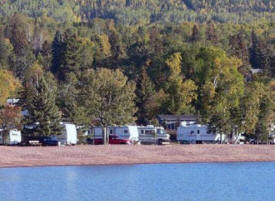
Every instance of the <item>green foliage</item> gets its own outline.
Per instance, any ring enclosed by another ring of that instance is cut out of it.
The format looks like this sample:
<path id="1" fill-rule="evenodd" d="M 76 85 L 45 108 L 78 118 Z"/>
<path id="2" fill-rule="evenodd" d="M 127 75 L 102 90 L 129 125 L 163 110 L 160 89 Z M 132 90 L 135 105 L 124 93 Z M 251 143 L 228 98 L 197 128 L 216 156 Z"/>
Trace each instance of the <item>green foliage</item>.
<path id="1" fill-rule="evenodd" d="M 23 132 L 27 135 L 42 136 L 46 136 L 57 135 L 61 134 L 60 120 L 60 113 L 58 108 L 56 105 L 56 84 L 51 75 L 42 71 L 42 67 L 37 64 L 35 64 L 28 73 L 28 76 L 25 82 L 23 90 L 21 94 L 21 100 L 23 108 L 27 110 L 27 115 L 24 119 L 25 126 Z"/>
<path id="2" fill-rule="evenodd" d="M 197 88 L 196 84 L 191 80 L 187 80 L 183 81 L 183 78 L 181 74 L 181 62 L 182 58 L 180 54 L 181 53 L 174 53 L 171 57 L 170 56 L 166 62 L 166 63 L 169 68 L 170 74 L 167 81 L 167 85 L 165 91 L 169 95 L 165 104 L 166 109 L 167 107 L 167 112 L 171 114 L 176 114 L 189 113 L 194 112 L 191 103 L 196 100 L 197 96 L 196 92 Z"/>
<path id="3" fill-rule="evenodd" d="M 90 121 L 97 121 L 99 125 L 106 127 L 106 126 L 111 125 L 121 125 L 131 123 L 135 120 L 133 116 L 136 111 L 134 100 L 135 98 L 135 85 L 133 82 L 129 82 L 120 70 L 114 70 L 114 71 L 103 68 L 96 70 L 91 70 L 87 76 L 87 85 L 83 89 L 83 100 L 82 98 L 83 103 L 86 108 Z"/>
<path id="4" fill-rule="evenodd" d="M 155 87 L 147 73 L 145 68 L 144 67 L 137 81 L 136 96 L 136 105 L 138 109 L 137 114 L 136 112 L 137 119 L 138 117 L 137 122 L 140 124 L 147 125 L 151 123 L 156 117 L 158 113 L 160 113 L 161 106 L 164 101 L 166 97 L 166 96 L 162 90 L 158 91 L 156 91 Z"/>
<path id="5" fill-rule="evenodd" d="M 18 13 L 23 13 L 31 17 L 36 18 L 45 16 L 52 18 L 56 21 L 63 23 L 73 23 L 81 21 L 85 22 L 89 22 L 96 18 L 101 18 L 105 19 L 110 18 L 125 25 L 140 24 L 145 24 L 159 22 L 165 23 L 170 22 L 177 23 L 185 21 L 194 21 L 202 23 L 211 20 L 222 23 L 226 22 L 241 23 L 251 22 L 262 19 L 272 19 L 274 16 L 274 1 L 270 0 L 263 0 L 259 2 L 258 0 L 244 0 L 226 1 L 218 0 L 212 1 L 190 0 L 174 0 L 170 1 L 162 0 L 138 1 L 124 0 L 100 0 L 102 1 L 90 0 L 75 1 L 71 0 L 64 1 L 50 0 L 51 1 L 43 0 L 30 1 L 28 0 L 15 0 L 13 1 L 2 1 L 0 4 L 0 15 L 5 16 L 10 16 L 17 12 Z"/>
<path id="6" fill-rule="evenodd" d="M 83 0 L 79 1 L 69 0 L 40 0 L 34 1 L 26 0 L 0 1 L 0 68 L 11 71 L 23 84 L 25 91 L 24 105 L 33 105 L 34 97 L 37 104 L 41 102 L 44 108 L 32 107 L 33 114 L 42 114 L 39 109 L 52 108 L 54 115 L 58 109 L 63 120 L 83 125 L 93 124 L 98 119 L 101 125 L 130 123 L 134 121 L 133 114 L 137 119 L 137 123 L 146 124 L 154 121 L 159 113 L 182 114 L 200 114 L 202 123 L 208 123 L 215 131 L 225 133 L 230 135 L 234 132 L 245 132 L 264 140 L 270 123 L 275 119 L 273 104 L 275 95 L 273 91 L 275 71 L 275 46 L 274 1 L 268 0 L 201 1 L 197 0 L 151 0 L 147 1 L 129 0 Z M 9 85 L 11 78 L 9 71 L 1 71 L 0 91 L 2 104 L 10 97 L 16 96 L 13 84 Z M 39 97 L 33 94 L 40 87 L 47 92 Z M 261 68 L 264 72 L 252 73 L 254 68 Z M 41 98 L 52 100 L 46 106 Z M 46 123 L 43 132 L 50 134 Z M 134 82 L 138 88 L 134 90 Z"/>

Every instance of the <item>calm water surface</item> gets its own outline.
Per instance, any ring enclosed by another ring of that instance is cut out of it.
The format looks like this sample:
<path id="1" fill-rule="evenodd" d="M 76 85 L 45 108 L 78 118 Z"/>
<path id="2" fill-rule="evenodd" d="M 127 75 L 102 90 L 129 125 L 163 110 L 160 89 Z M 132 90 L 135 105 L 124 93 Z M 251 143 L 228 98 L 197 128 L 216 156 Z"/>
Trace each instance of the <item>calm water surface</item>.
<path id="1" fill-rule="evenodd" d="M 199 164 L 176 164 L 154 165 L 109 166 L 59 167 L 16 168 L 0 168 L 0 201 L 76 201 L 80 200 L 89 201 L 275 201 L 275 163 L 249 163 Z"/>

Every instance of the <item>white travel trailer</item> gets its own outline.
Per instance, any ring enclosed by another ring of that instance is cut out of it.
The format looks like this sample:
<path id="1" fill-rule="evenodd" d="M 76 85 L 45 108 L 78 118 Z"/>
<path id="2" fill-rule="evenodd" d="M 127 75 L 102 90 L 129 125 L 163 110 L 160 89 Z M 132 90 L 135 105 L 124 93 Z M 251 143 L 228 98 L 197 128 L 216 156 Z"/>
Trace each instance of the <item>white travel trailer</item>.
<path id="1" fill-rule="evenodd" d="M 181 126 L 177 128 L 177 141 L 179 141 L 181 143 L 189 143 L 193 144 L 200 143 L 217 143 L 221 142 L 224 143 L 226 139 L 225 140 L 225 135 L 215 134 L 208 129 L 208 126 L 204 125 L 196 124 L 192 124 L 194 125 L 181 125 Z"/>
<path id="2" fill-rule="evenodd" d="M 170 135 L 166 133 L 164 128 L 162 127 L 156 127 L 152 125 L 148 125 L 146 126 L 140 126 L 138 127 L 139 135 L 139 141 L 143 144 L 160 144 L 158 145 L 165 144 L 169 144 L 170 139 Z"/>
<path id="3" fill-rule="evenodd" d="M 133 125 L 127 125 L 125 126 L 115 126 L 109 127 L 109 144 L 134 144 L 138 142 L 139 140 L 138 127 Z"/>
<path id="4" fill-rule="evenodd" d="M 111 126 L 107 128 L 107 134 L 109 137 L 109 144 L 126 144 L 137 143 L 139 139 L 138 136 L 138 130 L 137 126 L 133 126 L 127 125 L 125 126 Z M 103 144 L 104 142 L 104 132 L 102 127 L 96 127 L 92 129 L 89 135 L 89 140 L 95 144 Z"/>
<path id="5" fill-rule="evenodd" d="M 63 145 L 76 145 L 77 143 L 77 130 L 75 125 L 70 123 L 61 123 L 62 127 L 63 127 L 62 132 L 62 134 L 57 136 L 56 137 L 57 140 Z"/>
<path id="6" fill-rule="evenodd" d="M 8 135 L 4 135 L 2 131 L 0 131 L 0 144 L 13 145 L 15 145 L 21 143 L 22 139 L 21 131 L 17 130 L 18 129 L 14 129 L 9 131 Z"/>

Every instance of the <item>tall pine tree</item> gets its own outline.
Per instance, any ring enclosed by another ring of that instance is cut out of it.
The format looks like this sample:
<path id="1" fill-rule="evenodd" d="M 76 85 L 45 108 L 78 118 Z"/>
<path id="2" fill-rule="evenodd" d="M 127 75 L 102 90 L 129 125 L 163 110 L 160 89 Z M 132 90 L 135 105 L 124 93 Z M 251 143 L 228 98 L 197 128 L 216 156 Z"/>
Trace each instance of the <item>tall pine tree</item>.
<path id="1" fill-rule="evenodd" d="M 23 130 L 24 134 L 35 136 L 48 136 L 61 134 L 60 120 L 60 113 L 58 108 L 56 105 L 56 84 L 52 75 L 50 74 L 44 74 L 41 67 L 36 63 L 31 69 L 29 73 L 28 80 L 25 81 L 24 88 L 21 97 L 22 104 L 27 113 L 24 120 L 25 126 Z"/>

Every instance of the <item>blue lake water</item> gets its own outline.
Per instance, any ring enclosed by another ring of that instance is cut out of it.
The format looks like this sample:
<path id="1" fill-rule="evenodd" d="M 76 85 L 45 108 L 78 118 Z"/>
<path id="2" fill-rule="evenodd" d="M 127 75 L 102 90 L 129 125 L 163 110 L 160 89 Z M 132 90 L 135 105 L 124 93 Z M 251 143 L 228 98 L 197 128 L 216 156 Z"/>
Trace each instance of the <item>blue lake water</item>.
<path id="1" fill-rule="evenodd" d="M 198 163 L 196 164 L 168 164 L 146 165 L 111 166 L 55 167 L 15 168 L 0 168 L 0 201 L 89 201 L 275 201 L 275 163 Z"/>

